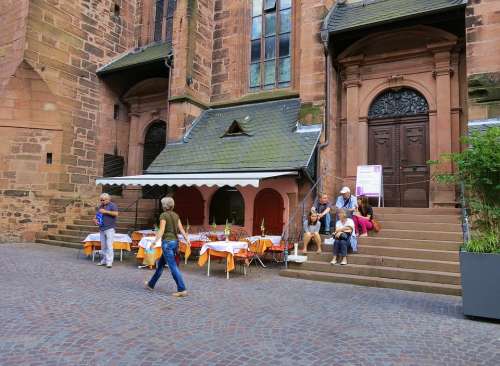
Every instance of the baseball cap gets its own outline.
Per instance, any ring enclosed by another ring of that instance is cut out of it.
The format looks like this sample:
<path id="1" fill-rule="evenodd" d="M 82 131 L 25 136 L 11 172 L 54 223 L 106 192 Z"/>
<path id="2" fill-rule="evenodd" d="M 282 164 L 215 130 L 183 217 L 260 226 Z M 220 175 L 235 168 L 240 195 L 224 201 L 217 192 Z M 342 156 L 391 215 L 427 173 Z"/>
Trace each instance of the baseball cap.
<path id="1" fill-rule="evenodd" d="M 341 194 L 348 193 L 350 193 L 350 191 L 349 187 L 345 186 L 346 187 L 343 187 L 340 191 Z"/>

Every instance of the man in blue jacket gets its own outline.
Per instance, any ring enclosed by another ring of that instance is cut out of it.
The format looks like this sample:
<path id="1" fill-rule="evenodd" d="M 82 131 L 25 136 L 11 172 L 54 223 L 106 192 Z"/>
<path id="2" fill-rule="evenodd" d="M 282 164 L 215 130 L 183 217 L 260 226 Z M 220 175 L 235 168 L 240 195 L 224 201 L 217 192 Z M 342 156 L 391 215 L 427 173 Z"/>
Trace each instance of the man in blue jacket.
<path id="1" fill-rule="evenodd" d="M 116 223 L 116 221 L 118 214 L 118 209 L 116 204 L 112 203 L 109 194 L 105 193 L 100 195 L 100 203 L 96 211 L 96 216 L 94 219 L 94 223 L 99 226 L 101 246 L 101 252 L 102 254 L 101 261 L 96 265 L 101 266 L 106 265 L 107 268 L 112 268 L 112 265 L 114 257 L 113 246 Z"/>

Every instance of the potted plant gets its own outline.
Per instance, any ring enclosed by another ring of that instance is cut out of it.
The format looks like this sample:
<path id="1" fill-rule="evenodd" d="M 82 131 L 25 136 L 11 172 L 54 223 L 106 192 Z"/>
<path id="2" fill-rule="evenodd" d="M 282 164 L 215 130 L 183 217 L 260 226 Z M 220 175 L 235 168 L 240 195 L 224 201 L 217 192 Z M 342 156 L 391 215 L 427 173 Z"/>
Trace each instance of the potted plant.
<path id="1" fill-rule="evenodd" d="M 462 203 L 464 215 L 464 244 L 460 252 L 460 262 L 462 289 L 463 307 L 464 315 L 500 319 L 500 127 L 492 127 L 483 132 L 476 132 L 463 139 L 468 146 L 463 152 L 445 155 L 441 161 L 452 162 L 455 168 L 454 174 L 435 174 L 438 181 L 449 183 L 460 183 L 462 187 Z M 467 216 L 470 211 L 471 231 L 469 236 Z M 467 205 L 469 210 L 464 210 Z"/>

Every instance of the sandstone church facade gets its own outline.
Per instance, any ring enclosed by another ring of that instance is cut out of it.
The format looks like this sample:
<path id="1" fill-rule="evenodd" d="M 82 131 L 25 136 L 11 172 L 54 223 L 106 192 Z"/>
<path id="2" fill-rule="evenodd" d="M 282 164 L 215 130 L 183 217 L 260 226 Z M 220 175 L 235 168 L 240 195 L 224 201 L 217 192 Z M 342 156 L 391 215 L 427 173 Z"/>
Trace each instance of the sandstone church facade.
<path id="1" fill-rule="evenodd" d="M 102 187 L 95 184 L 99 177 L 163 176 L 195 224 L 205 225 L 229 215 L 248 231 L 256 231 L 263 218 L 274 231 L 280 232 L 310 188 L 321 176 L 321 189 L 333 196 L 342 185 L 354 186 L 357 165 L 383 164 L 386 205 L 416 207 L 450 206 L 456 203 L 455 189 L 434 183 L 427 161 L 461 148 L 460 136 L 466 134 L 469 123 L 490 123 L 500 117 L 500 42 L 495 35 L 500 25 L 500 3 L 496 1 L 428 0 L 235 0 L 20 0 L 0 3 L 0 130 L 5 141 L 0 147 L 0 240 L 30 240 L 59 229 L 93 205 Z M 167 192 L 160 187 L 150 189 L 125 181 L 122 189 L 105 185 L 104 189 L 130 199 L 155 197 Z M 184 174 L 191 174 L 200 184 L 171 183 Z M 260 181 L 258 185 L 240 183 L 250 176 Z M 274 217 L 265 216 L 275 208 Z"/>

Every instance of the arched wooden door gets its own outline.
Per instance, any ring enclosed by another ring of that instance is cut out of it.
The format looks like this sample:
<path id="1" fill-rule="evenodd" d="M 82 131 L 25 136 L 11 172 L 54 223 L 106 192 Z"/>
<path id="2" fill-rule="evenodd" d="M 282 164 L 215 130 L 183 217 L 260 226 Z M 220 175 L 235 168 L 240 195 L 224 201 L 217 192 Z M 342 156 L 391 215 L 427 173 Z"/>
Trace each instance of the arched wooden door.
<path id="1" fill-rule="evenodd" d="M 403 88 L 398 90 L 388 90 L 380 94 L 371 105 L 369 112 L 368 145 L 368 164 L 383 165 L 383 175 L 385 206 L 400 207 L 429 207 L 429 167 L 427 163 L 429 159 L 429 132 L 428 104 L 424 97 L 413 89 Z"/>
<path id="2" fill-rule="evenodd" d="M 151 123 L 145 135 L 143 153 L 143 170 L 146 170 L 149 166 L 161 152 L 165 148 L 166 142 L 166 123 L 163 121 L 156 121 Z M 165 196 L 167 192 L 167 187 L 159 186 L 147 186 L 142 188 L 143 194 L 143 198 L 161 198 Z"/>
<path id="3" fill-rule="evenodd" d="M 281 235 L 283 230 L 283 218 L 284 204 L 281 195 L 274 189 L 267 188 L 258 192 L 254 202 L 253 229 L 253 235 L 260 235 L 261 231 L 260 227 L 263 219 L 264 219 L 265 233 L 271 235 Z"/>

